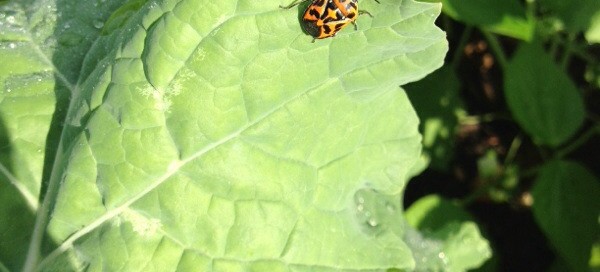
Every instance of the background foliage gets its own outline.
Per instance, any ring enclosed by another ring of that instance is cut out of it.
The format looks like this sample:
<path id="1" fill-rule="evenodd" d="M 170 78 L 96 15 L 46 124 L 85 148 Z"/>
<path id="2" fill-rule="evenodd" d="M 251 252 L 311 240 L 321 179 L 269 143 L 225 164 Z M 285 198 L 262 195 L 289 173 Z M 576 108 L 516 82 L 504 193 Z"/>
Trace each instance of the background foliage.
<path id="1" fill-rule="evenodd" d="M 439 205 L 441 219 L 451 214 L 463 219 L 465 214 L 446 212 L 448 205 L 459 205 L 475 217 L 494 248 L 494 257 L 480 270 L 525 271 L 597 271 L 600 267 L 600 155 L 600 27 L 600 2 L 592 0 L 565 1 L 545 0 L 531 1 L 441 0 L 444 13 L 437 23 L 448 32 L 450 51 L 445 66 L 420 82 L 407 86 L 407 90 L 421 120 L 426 159 L 430 161 L 429 168 L 409 185 L 406 199 L 409 204 L 424 195 L 433 194 L 414 203 L 409 209 L 422 207 L 424 199 L 438 199 L 442 194 L 448 203 Z"/>

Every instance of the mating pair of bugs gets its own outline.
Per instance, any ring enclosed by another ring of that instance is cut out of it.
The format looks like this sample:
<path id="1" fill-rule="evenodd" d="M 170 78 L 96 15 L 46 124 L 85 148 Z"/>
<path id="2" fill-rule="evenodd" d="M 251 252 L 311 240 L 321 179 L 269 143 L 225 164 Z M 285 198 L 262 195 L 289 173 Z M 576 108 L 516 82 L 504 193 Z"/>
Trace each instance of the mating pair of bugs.
<path id="1" fill-rule="evenodd" d="M 306 32 L 316 39 L 321 39 L 335 36 L 336 33 L 350 23 L 354 25 L 355 30 L 358 30 L 355 21 L 360 14 L 366 14 L 372 17 L 370 13 L 362 10 L 358 11 L 358 0 L 314 0 L 307 8 L 304 13 L 302 26 Z M 310 0 L 296 0 L 287 6 L 280 6 L 280 8 L 287 9 L 291 8 L 299 4 Z M 378 3 L 380 1 L 374 0 Z"/>

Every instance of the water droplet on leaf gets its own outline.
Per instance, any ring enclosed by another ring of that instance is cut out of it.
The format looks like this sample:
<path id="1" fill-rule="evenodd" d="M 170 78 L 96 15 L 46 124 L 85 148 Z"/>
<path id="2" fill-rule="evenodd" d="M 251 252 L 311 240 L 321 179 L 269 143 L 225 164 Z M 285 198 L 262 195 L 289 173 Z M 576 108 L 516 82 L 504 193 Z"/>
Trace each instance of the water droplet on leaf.
<path id="1" fill-rule="evenodd" d="M 104 23 L 102 21 L 96 20 L 93 23 L 94 27 L 98 29 L 101 29 L 104 25 Z"/>

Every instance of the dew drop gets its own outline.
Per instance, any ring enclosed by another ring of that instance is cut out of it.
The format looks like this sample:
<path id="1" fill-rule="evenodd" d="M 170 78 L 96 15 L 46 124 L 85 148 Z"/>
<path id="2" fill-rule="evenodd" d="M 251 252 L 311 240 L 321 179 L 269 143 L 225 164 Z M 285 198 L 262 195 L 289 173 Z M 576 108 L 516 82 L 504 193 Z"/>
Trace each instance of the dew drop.
<path id="1" fill-rule="evenodd" d="M 372 227 L 376 227 L 378 224 L 378 223 L 374 218 L 370 218 L 367 223 Z"/>
<path id="2" fill-rule="evenodd" d="M 447 257 L 444 252 L 440 252 L 438 255 L 438 257 L 444 265 L 447 265 L 448 264 L 448 260 Z"/>
<path id="3" fill-rule="evenodd" d="M 102 21 L 96 20 L 93 22 L 93 26 L 98 29 L 101 29 L 104 25 L 104 23 Z"/>

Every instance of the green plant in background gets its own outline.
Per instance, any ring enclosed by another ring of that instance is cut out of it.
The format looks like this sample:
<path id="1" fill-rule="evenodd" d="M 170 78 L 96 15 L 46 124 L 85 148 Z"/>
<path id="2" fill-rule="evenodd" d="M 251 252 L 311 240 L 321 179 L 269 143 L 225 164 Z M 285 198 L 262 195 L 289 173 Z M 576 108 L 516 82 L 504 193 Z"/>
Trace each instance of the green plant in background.
<path id="1" fill-rule="evenodd" d="M 422 122 L 421 130 L 424 136 L 425 155 L 431 160 L 430 168 L 449 172 L 449 162 L 455 147 L 454 136 L 460 125 L 476 122 L 483 123 L 507 117 L 523 131 L 514 138 L 506 154 L 501 158 L 492 151 L 481 157 L 478 164 L 479 178 L 488 181 L 486 185 L 459 202 L 465 206 L 478 197 L 487 196 L 499 202 L 517 198 L 519 193 L 515 188 L 522 180 L 533 179 L 531 208 L 536 222 L 552 245 L 557 256 L 554 266 L 555 270 L 584 271 L 600 268 L 600 220 L 600 179 L 586 165 L 599 165 L 595 159 L 574 159 L 570 157 L 574 150 L 587 148 L 589 140 L 600 135 L 600 117 L 592 109 L 586 109 L 583 96 L 600 91 L 599 77 L 600 58 L 592 53 L 600 44 L 600 1 L 592 0 L 565 1 L 551 0 L 528 1 L 508 0 L 442 0 L 429 2 L 442 2 L 445 17 L 444 27 L 450 37 L 455 37 L 457 42 L 452 61 L 424 80 L 406 87 Z M 469 116 L 457 91 L 467 83 L 459 81 L 455 74 L 467 43 L 476 31 L 484 37 L 503 76 L 502 88 L 508 111 Z M 519 159 L 522 142 L 531 143 L 540 153 L 541 160 L 533 164 Z M 465 29 L 454 28 L 450 18 L 463 24 Z M 575 59 L 581 64 L 577 69 L 568 69 Z M 438 90 L 433 97 L 425 95 L 426 90 Z M 424 209 L 417 202 L 414 209 Z M 499 196 L 498 189 L 504 191 Z"/>
<path id="2" fill-rule="evenodd" d="M 62 271 L 71 270 L 112 271 L 219 271 L 440 270 L 461 271 L 478 266 L 490 256 L 489 246 L 472 222 L 449 222 L 433 232 L 419 232 L 406 225 L 401 199 L 405 184 L 420 162 L 421 144 L 417 117 L 401 85 L 420 79 L 441 66 L 448 47 L 444 33 L 433 24 L 442 9 L 440 5 L 411 1 L 383 1 L 379 4 L 362 3 L 374 16 L 359 18 L 360 30 L 344 29 L 335 38 L 311 43 L 311 38 L 302 33 L 295 10 L 282 10 L 277 7 L 290 1 L 226 1 L 186 0 L 140 1 L 17 0 L 0 2 L 0 271 Z"/>

